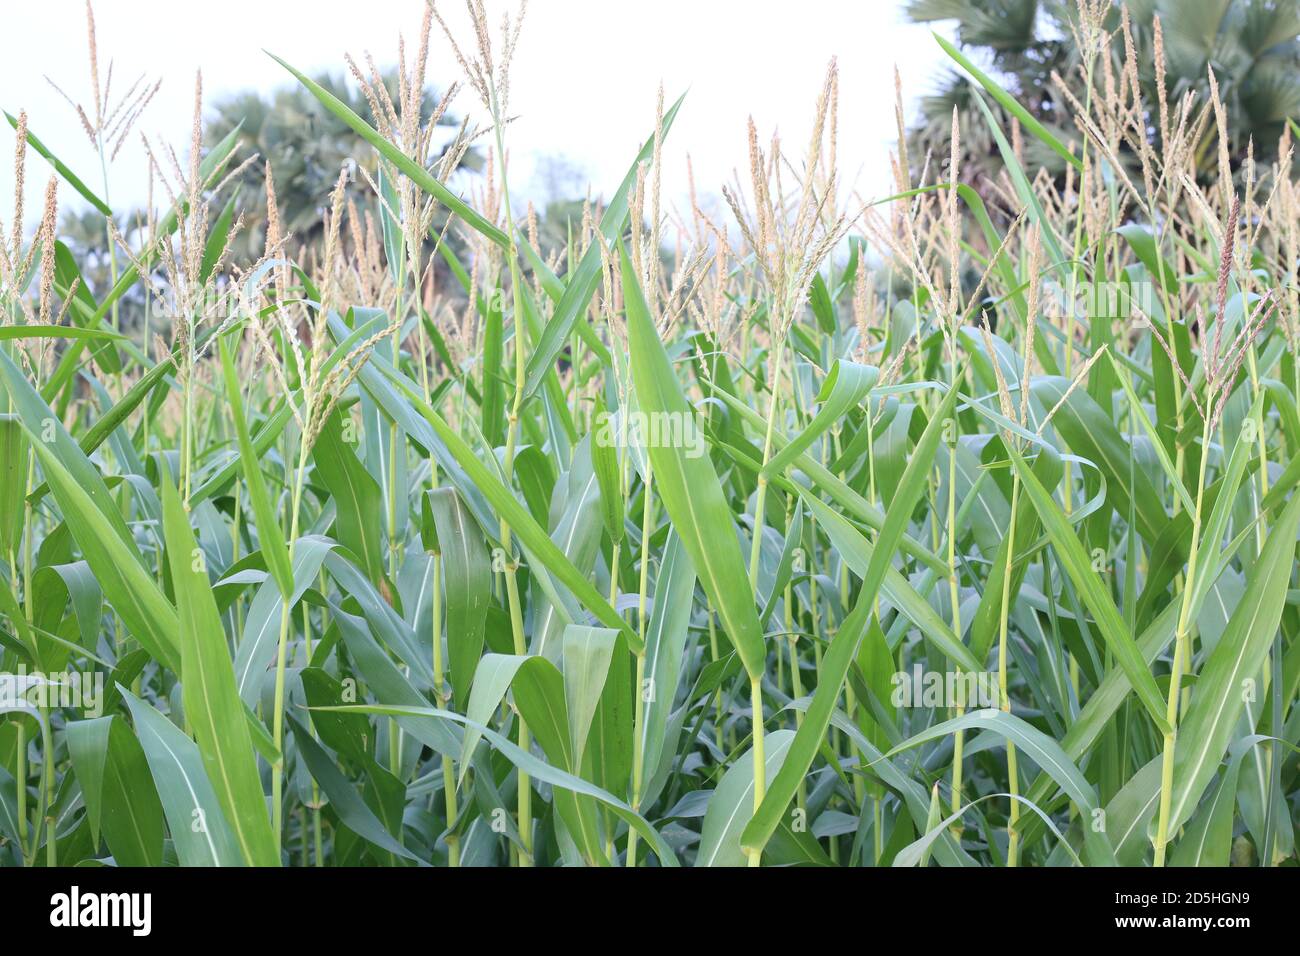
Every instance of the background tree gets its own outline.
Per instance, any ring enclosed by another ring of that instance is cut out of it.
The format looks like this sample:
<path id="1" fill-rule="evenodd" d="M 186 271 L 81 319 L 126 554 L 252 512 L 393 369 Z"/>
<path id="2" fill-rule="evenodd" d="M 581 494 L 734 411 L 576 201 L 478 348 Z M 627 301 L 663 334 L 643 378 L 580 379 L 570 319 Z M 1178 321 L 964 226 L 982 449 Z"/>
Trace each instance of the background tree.
<path id="1" fill-rule="evenodd" d="M 540 187 L 536 205 L 536 215 L 539 250 L 544 257 L 549 258 L 568 249 L 571 240 L 580 239 L 583 222 L 587 180 L 584 170 L 574 162 L 561 155 L 547 155 L 539 157 L 534 177 Z M 600 211 L 597 207 L 592 214 L 598 217 Z"/>
<path id="2" fill-rule="evenodd" d="M 1145 105 L 1155 110 L 1154 19 L 1159 16 L 1163 33 L 1168 95 L 1171 103 L 1189 89 L 1197 90 L 1199 103 L 1209 97 L 1208 69 L 1214 69 L 1230 122 L 1230 149 L 1235 166 L 1253 139 L 1256 158 L 1272 159 L 1286 119 L 1300 114 L 1300 0 L 1130 0 L 1127 4 L 1142 69 L 1138 75 Z M 1050 78 L 1054 71 L 1068 79 L 1081 60 L 1076 38 L 1078 11 L 1075 3 L 1052 0 L 911 0 L 905 11 L 914 22 L 955 21 L 957 41 L 977 62 L 989 69 L 1032 114 L 1065 142 L 1081 143 L 1073 123 L 1061 124 L 1062 105 Z M 977 189 L 981 179 L 997 175 L 1002 162 L 966 79 L 951 72 L 936 92 L 921 99 L 920 117 L 909 133 L 909 153 L 915 176 L 929 154 L 932 174 L 948 155 L 952 109 L 957 106 L 962 136 L 963 165 Z M 1065 161 L 1028 136 L 1023 143 L 1029 165 L 1062 174 Z M 1104 27 L 1114 34 L 1109 50 L 1117 70 L 1124 54 L 1118 3 L 1107 14 Z M 1216 159 L 1212 126 L 1197 149 L 1198 165 L 1208 175 Z"/>
<path id="3" fill-rule="evenodd" d="M 230 252 L 233 262 L 244 265 L 257 259 L 264 251 L 266 220 L 265 161 L 272 163 L 282 227 L 292 235 L 292 247 L 318 248 L 323 236 L 325 211 L 343 164 L 362 163 L 374 178 L 378 168 L 373 148 L 328 110 L 306 89 L 297 85 L 262 94 L 255 91 L 238 92 L 217 102 L 205 123 L 204 143 L 217 143 L 238 125 L 240 131 L 236 162 L 256 153 L 261 159 L 245 167 L 238 179 L 238 209 L 245 223 Z M 59 235 L 81 265 L 83 279 L 98 297 L 112 287 L 106 234 L 101 213 L 93 211 L 68 211 L 62 214 Z M 369 117 L 369 107 L 360 92 L 340 77 L 322 74 L 316 80 L 361 116 Z M 129 331 L 141 327 L 146 295 L 137 286 L 119 301 L 122 326 Z M 374 195 L 364 177 L 354 176 L 346 187 L 360 209 L 376 209 Z M 143 210 L 117 217 L 119 229 L 125 234 L 145 221 Z M 483 165 L 480 154 L 472 148 L 460 163 L 463 170 L 475 171 Z M 430 116 L 440 97 L 430 88 L 423 99 L 424 119 Z M 439 123 L 448 127 L 448 141 L 460 122 L 447 112 Z M 457 247 L 463 242 L 455 229 L 447 231 L 447 240 Z M 391 95 L 396 95 L 396 78 L 391 73 L 384 78 Z M 440 281 L 439 286 L 453 294 L 459 291 L 454 281 Z M 441 209 L 435 215 L 434 228 L 440 231 L 446 216 Z M 425 258 L 438 266 L 442 260 Z"/>
<path id="4" fill-rule="evenodd" d="M 239 157 L 256 153 L 271 162 L 283 228 L 293 236 L 293 243 L 313 247 L 323 236 L 324 218 L 331 192 L 345 163 L 363 163 L 373 178 L 378 170 L 374 150 L 301 85 L 274 90 L 267 98 L 256 91 L 244 91 L 217 102 L 205 128 L 205 142 L 217 142 L 240 124 Z M 240 208 L 246 224 L 235 251 L 236 258 L 252 259 L 261 254 L 265 243 L 266 208 L 265 195 L 265 161 L 249 165 L 240 176 Z M 370 109 L 361 92 L 341 77 L 323 73 L 314 79 L 359 115 L 370 119 Z M 366 180 L 357 175 L 348 184 L 349 197 L 362 209 L 372 207 L 376 199 Z M 432 90 L 425 91 L 422 121 L 427 121 L 440 98 Z M 471 149 L 460 168 L 474 170 L 481 168 L 481 157 Z M 460 121 L 446 112 L 438 124 L 449 128 L 448 141 Z M 398 97 L 395 73 L 384 76 L 391 97 Z M 435 229 L 446 220 L 435 219 Z"/>

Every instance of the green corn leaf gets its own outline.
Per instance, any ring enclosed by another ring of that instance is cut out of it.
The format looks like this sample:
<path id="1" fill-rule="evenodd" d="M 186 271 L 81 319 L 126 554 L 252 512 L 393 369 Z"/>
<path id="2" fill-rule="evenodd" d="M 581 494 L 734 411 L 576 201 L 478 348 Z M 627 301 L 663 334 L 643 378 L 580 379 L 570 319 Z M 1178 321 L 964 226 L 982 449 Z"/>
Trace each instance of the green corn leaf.
<path id="1" fill-rule="evenodd" d="M 1088 554 L 1064 514 L 1030 468 L 1013 448 L 1008 448 L 1011 459 L 1021 479 L 1021 487 L 1035 507 L 1043 526 L 1072 582 L 1094 618 L 1109 649 L 1128 678 L 1149 715 L 1162 733 L 1168 729 L 1165 713 L 1165 703 L 1134 639 L 1108 592 L 1106 584 L 1093 570 Z"/>
<path id="2" fill-rule="evenodd" d="M 394 374 L 385 372 L 388 379 L 402 393 L 413 408 L 432 428 L 455 462 L 463 468 L 470 484 L 486 498 L 538 561 L 535 569 L 545 568 L 546 572 L 557 579 L 606 626 L 621 630 L 635 648 L 641 643 L 627 624 L 554 543 L 543 529 L 492 469 L 485 465 L 470 447 L 408 384 Z"/>
<path id="3" fill-rule="evenodd" d="M 852 610 L 842 623 L 823 656 L 820 677 L 809 708 L 792 744 L 786 760 L 742 836 L 742 844 L 748 851 L 761 851 L 774 832 L 821 746 L 834 714 L 843 684 L 874 610 L 875 601 L 924 487 L 942 436 L 953 413 L 958 395 L 956 389 L 950 389 L 928 424 L 907 466 L 898 492 L 890 505 Z"/>
<path id="4" fill-rule="evenodd" d="M 452 689 L 460 702 L 468 699 L 483 647 L 492 578 L 490 556 L 481 533 L 454 488 L 437 488 L 428 494 L 440 548 L 446 597 L 446 629 Z"/>
<path id="5" fill-rule="evenodd" d="M 324 423 L 312 449 L 315 472 L 325 484 L 336 508 L 334 537 L 358 558 L 360 565 L 372 582 L 378 582 L 384 574 L 384 558 L 380 524 L 374 517 L 381 513 L 382 501 L 381 489 L 344 438 L 344 424 L 340 413 L 336 410 Z"/>
<path id="6" fill-rule="evenodd" d="M 341 101 L 314 81 L 268 50 L 268 55 L 288 71 L 334 115 L 370 144 L 387 160 L 421 189 L 428 193 L 466 222 L 471 227 L 503 249 L 509 249 L 510 241 L 508 236 L 487 220 L 423 168 L 412 160 L 396 146 L 388 141 Z"/>
<path id="7" fill-rule="evenodd" d="M 935 33 L 935 38 L 944 52 L 985 88 L 1003 108 L 1016 117 L 1021 126 L 1081 172 L 1083 168 L 1081 160 L 1064 144 L 996 82 L 976 66 L 949 41 Z"/>
<path id="8" fill-rule="evenodd" d="M 112 716 L 71 723 L 68 728 L 69 752 L 85 798 L 96 844 L 100 828 L 116 863 L 122 867 L 161 866 L 163 855 L 163 811 L 141 744 L 122 720 Z"/>
<path id="9" fill-rule="evenodd" d="M 563 293 L 556 305 L 553 315 L 528 360 L 524 396 L 532 395 L 550 370 L 569 337 L 574 325 L 578 323 L 596 289 L 603 264 L 601 242 L 594 239 L 586 250 L 572 276 L 568 277 Z M 628 217 L 630 196 L 636 184 L 640 168 L 653 157 L 656 137 L 652 135 L 644 145 L 606 209 L 599 227 L 605 246 L 613 245 L 622 233 Z M 683 93 L 664 114 L 659 137 L 660 141 L 667 136 L 684 98 Z"/>
<path id="10" fill-rule="evenodd" d="M 642 816 L 610 793 L 570 773 L 565 772 L 523 750 L 500 734 L 463 716 L 450 711 L 429 708 L 380 705 L 354 705 L 331 708 L 342 712 L 355 711 L 419 718 L 448 720 L 476 729 L 489 744 L 530 778 L 576 794 L 591 797 L 634 828 L 653 850 L 662 865 L 676 867 L 680 865 L 675 853 L 657 830 Z M 546 662 L 537 657 L 528 660 Z"/>
<path id="11" fill-rule="evenodd" d="M 722 620 L 723 629 L 736 648 L 749 675 L 756 680 L 764 671 L 766 649 L 732 515 L 713 465 L 707 456 L 694 457 L 688 449 L 661 442 L 647 448 L 658 492 L 704 588 Z M 640 411 L 667 421 L 676 421 L 682 430 L 698 427 L 653 324 L 627 251 L 620 249 L 620 255 L 632 370 Z"/>
<path id="12" fill-rule="evenodd" d="M 153 657 L 178 673 L 180 659 L 176 636 L 179 625 L 176 612 L 159 589 L 154 579 L 143 567 L 138 552 L 125 541 L 114 525 L 97 506 L 85 488 L 62 464 L 56 454 L 35 435 L 28 436 L 66 523 L 108 600 L 130 632 Z"/>
<path id="13" fill-rule="evenodd" d="M 56 172 L 99 212 L 108 218 L 112 216 L 112 209 L 102 200 L 55 155 L 43 143 L 29 128 L 26 134 L 27 145 L 49 162 Z M 5 111 L 4 115 L 9 124 L 16 130 L 18 126 L 18 118 Z"/>
<path id="14" fill-rule="evenodd" d="M 741 834 L 753 814 L 755 770 L 751 753 L 747 751 L 734 760 L 710 798 L 707 812 L 703 821 L 695 865 L 699 867 L 740 867 L 746 865 L 746 857 L 741 845 Z M 765 743 L 765 785 L 771 783 L 783 763 L 796 734 L 791 730 L 780 730 L 767 735 Z"/>
<path id="15" fill-rule="evenodd" d="M 1295 567 L 1296 536 L 1300 526 L 1300 496 L 1294 496 L 1270 530 L 1265 546 L 1249 577 L 1246 590 L 1228 622 L 1224 633 L 1197 675 L 1190 704 L 1179 725 L 1174 767 L 1174 788 L 1169 833 L 1175 833 L 1188 820 L 1227 751 L 1235 724 L 1245 706 L 1246 691 L 1242 682 L 1257 678 L 1275 635 L 1287 600 L 1288 586 Z"/>
<path id="16" fill-rule="evenodd" d="M 289 554 L 279 522 L 277 513 L 271 503 L 261 471 L 261 461 L 253 446 L 244 412 L 241 387 L 230 350 L 223 338 L 218 342 L 226 386 L 226 394 L 239 444 L 240 462 L 253 508 L 262 549 L 274 578 L 279 585 L 283 595 L 287 598 L 293 592 L 293 576 Z"/>
<path id="17" fill-rule="evenodd" d="M 131 714 L 155 784 L 181 866 L 243 866 L 244 862 L 206 771 L 197 746 L 189 737 L 155 709 L 123 688 L 121 694 Z"/>
<path id="18" fill-rule="evenodd" d="M 193 728 L 202 759 L 247 865 L 278 866 L 280 861 L 257 768 L 255 756 L 226 643 L 226 638 L 206 571 L 178 493 L 169 478 L 162 479 L 162 494 L 167 555 L 177 598 L 182 684 L 186 715 Z"/>
<path id="19" fill-rule="evenodd" d="M 779 452 L 771 458 L 760 474 L 766 477 L 780 473 L 807 449 L 851 408 L 860 404 L 867 396 L 879 378 L 879 368 L 841 360 L 836 363 L 827 377 L 816 400 L 821 406 L 812 421 Z"/>

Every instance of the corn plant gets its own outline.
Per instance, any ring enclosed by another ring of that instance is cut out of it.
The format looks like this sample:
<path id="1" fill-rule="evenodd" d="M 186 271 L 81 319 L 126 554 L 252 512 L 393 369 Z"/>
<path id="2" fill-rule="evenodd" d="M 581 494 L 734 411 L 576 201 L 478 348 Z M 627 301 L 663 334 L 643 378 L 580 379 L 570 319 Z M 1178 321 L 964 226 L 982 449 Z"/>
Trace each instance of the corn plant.
<path id="1" fill-rule="evenodd" d="M 839 71 L 829 64 L 801 153 L 749 126 L 746 170 L 723 189 L 719 214 L 669 208 L 660 181 L 681 100 L 659 99 L 618 191 L 587 206 L 560 249 L 542 247 L 536 214 L 513 197 L 508 167 L 511 69 L 524 11 L 492 28 L 481 0 L 467 2 L 473 30 L 462 35 L 428 5 L 415 48 L 402 47 L 396 96 L 371 60 L 347 62 L 370 110 L 364 117 L 282 59 L 288 73 L 374 150 L 339 175 L 319 244 L 303 249 L 280 219 L 269 165 L 265 253 L 248 269 L 226 260 L 239 220 L 237 135 L 202 143 L 200 81 L 188 151 L 148 148 L 161 211 L 123 228 L 107 200 L 114 150 L 148 104 L 151 86 L 111 102 L 90 29 L 93 106 L 81 113 L 104 162 L 95 187 L 59 161 L 26 113 L 13 114 L 17 208 L 0 249 L 0 856 L 5 865 L 759 866 L 1278 865 L 1295 862 L 1300 618 L 1293 581 L 1300 517 L 1299 206 L 1289 127 L 1269 168 L 1231 152 L 1224 101 L 1166 89 L 1158 20 L 1155 63 L 1111 64 L 1108 4 L 1079 4 L 1077 74 L 1055 78 L 1082 145 L 1068 146 L 946 40 L 1003 162 L 998 178 L 966 183 L 955 116 L 949 157 L 909 157 L 900 90 L 894 195 L 864 200 L 838 174 Z M 433 132 L 458 90 L 430 110 L 423 100 L 431 36 L 445 30 L 483 122 L 434 150 Z M 72 190 L 102 214 L 113 251 L 112 286 L 93 289 L 58 234 L 58 197 Z M 26 235 L 22 182 L 31 152 L 54 165 L 39 228 Z M 487 150 L 487 171 L 465 191 L 453 175 L 472 142 Z M 121 323 L 118 305 L 133 288 L 147 294 L 144 328 Z M 1057 178 L 1027 161 L 1027 137 L 1066 163 Z M 1218 181 L 1197 185 L 1206 151 L 1218 156 Z"/>

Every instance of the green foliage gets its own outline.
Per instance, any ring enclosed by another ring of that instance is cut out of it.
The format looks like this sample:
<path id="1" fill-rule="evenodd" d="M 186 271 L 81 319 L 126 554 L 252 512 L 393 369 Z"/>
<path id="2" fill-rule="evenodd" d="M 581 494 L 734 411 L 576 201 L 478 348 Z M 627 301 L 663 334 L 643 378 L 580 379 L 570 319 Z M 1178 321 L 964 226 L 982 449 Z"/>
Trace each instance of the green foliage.
<path id="1" fill-rule="evenodd" d="M 1156 147 L 1162 148 L 1156 72 L 1154 65 L 1154 20 L 1159 16 L 1163 33 L 1166 96 L 1171 104 L 1191 90 L 1203 104 L 1210 96 L 1209 69 L 1214 71 L 1229 118 L 1228 147 L 1235 169 L 1252 141 L 1255 159 L 1276 160 L 1278 142 L 1287 120 L 1300 114 L 1300 4 L 1295 1 L 1225 0 L 1192 4 L 1179 0 L 1145 0 L 1127 3 L 1144 115 L 1156 132 Z M 1076 3 L 1039 0 L 911 0 L 904 9 L 912 21 L 954 27 L 958 46 L 1008 89 L 1034 122 L 1044 123 L 1054 137 L 1079 149 L 1084 136 L 1069 118 L 1072 111 L 1051 76 L 1057 72 L 1077 94 L 1079 70 L 1087 68 L 1088 56 L 1079 39 L 1085 35 Z M 908 152 L 916 174 L 928 150 L 937 158 L 949 155 L 952 112 L 955 106 L 960 116 L 964 178 L 990 197 L 986 184 L 999 177 L 1002 165 L 990 133 L 975 109 L 972 90 L 963 76 L 955 72 L 921 100 L 921 117 L 908 131 Z M 1103 47 L 1116 77 L 1124 70 L 1125 50 L 1118 5 L 1107 4 L 1102 25 L 1111 38 Z M 1027 134 L 1024 149 L 1033 166 L 1061 176 L 1067 162 L 1051 144 Z M 1204 182 L 1215 178 L 1217 149 L 1212 128 L 1197 147 L 1197 168 Z M 1124 158 L 1137 165 L 1129 144 L 1124 144 Z M 1091 66 L 1100 75 L 1100 61 Z"/>
<path id="2" fill-rule="evenodd" d="M 1292 262 L 1300 194 L 1284 166 L 1258 178 L 1239 218 L 1230 182 L 1196 186 L 1203 137 L 1154 160 L 1178 191 L 1143 195 L 1098 143 L 1078 140 L 1030 80 L 1005 81 L 1072 55 L 1063 40 L 1039 60 L 1038 5 L 913 3 L 916 18 L 961 16 L 960 45 L 995 49 L 993 70 L 945 41 L 1006 184 L 998 200 L 1025 214 L 1005 229 L 969 181 L 937 181 L 894 197 L 894 221 L 839 195 L 820 174 L 831 130 L 819 124 L 809 158 L 755 155 L 755 182 L 729 223 L 698 222 L 671 276 L 656 246 L 655 171 L 683 98 L 667 105 L 606 208 L 561 241 L 529 231 L 498 162 L 491 201 L 459 191 L 371 114 L 369 99 L 294 71 L 301 88 L 222 108 L 194 188 L 157 225 L 192 253 L 183 274 L 222 307 L 175 287 L 162 348 L 113 311 L 175 262 L 137 233 L 126 270 L 49 230 L 0 253 L 0 865 L 1003 866 L 1296 863 L 1300 658 L 1295 546 L 1300 532 L 1300 333 Z M 1250 92 L 1295 43 L 1280 5 L 1228 4 L 1166 25 L 1166 51 L 1191 83 L 1197 38 L 1220 58 L 1234 140 L 1268 114 Z M 308 250 L 243 273 L 221 255 L 236 215 L 258 216 L 256 177 L 217 188 L 243 142 L 296 157 L 275 168 L 287 219 Z M 375 263 L 361 263 L 320 232 L 320 210 L 352 200 L 376 223 Z M 474 77 L 499 151 L 507 144 L 499 64 Z M 1055 162 L 1100 172 L 1083 198 L 1054 191 Z M 327 197 L 345 155 L 373 169 L 378 197 L 362 179 Z M 458 284 L 441 300 L 417 279 L 435 260 Z M 1122 310 L 1085 292 L 1118 287 Z M 103 209 L 78 226 L 107 232 Z M 79 697 L 53 693 L 75 676 Z M 1140 38 L 1152 10 L 1134 9 Z"/>

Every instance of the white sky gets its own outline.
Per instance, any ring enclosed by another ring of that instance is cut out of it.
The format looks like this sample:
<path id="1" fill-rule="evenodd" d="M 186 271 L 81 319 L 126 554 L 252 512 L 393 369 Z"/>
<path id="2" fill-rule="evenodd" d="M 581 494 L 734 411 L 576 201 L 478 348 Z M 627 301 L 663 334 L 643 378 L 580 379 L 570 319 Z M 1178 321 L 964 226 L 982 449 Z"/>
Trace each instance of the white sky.
<path id="1" fill-rule="evenodd" d="M 839 152 L 842 178 L 868 196 L 889 193 L 888 148 L 894 137 L 892 70 L 898 64 L 909 108 L 936 85 L 947 61 L 926 27 L 905 23 L 896 0 L 531 0 L 513 72 L 511 111 L 519 117 L 507 135 L 515 191 L 525 197 L 542 195 L 536 160 L 544 156 L 563 156 L 581 169 L 599 195 L 612 193 L 653 124 L 657 86 L 662 79 L 668 101 L 690 89 L 665 147 L 665 197 L 681 203 L 686 193 L 685 155 L 689 146 L 701 197 L 713 196 L 746 159 L 746 119 L 752 114 L 764 139 L 776 128 L 792 154 L 802 151 L 828 58 L 838 54 L 841 73 Z M 343 54 L 371 52 L 383 67 L 395 61 L 399 32 L 415 45 L 422 8 L 420 0 L 227 0 L 219 5 L 176 0 L 100 0 L 96 5 L 100 69 L 115 61 L 113 88 L 120 92 L 142 73 L 164 81 L 140 128 L 154 141 L 170 141 L 181 155 L 188 144 L 195 69 L 203 69 L 206 102 L 241 89 L 267 90 L 294 80 L 261 51 L 269 48 L 306 73 L 344 69 Z M 102 193 L 98 161 L 73 111 L 43 78 L 47 75 L 88 111 L 91 98 L 82 0 L 45 0 L 7 5 L 0 42 L 0 108 L 28 111 L 30 129 L 96 192 Z M 109 170 L 110 199 L 117 209 L 144 204 L 147 178 L 137 131 Z M 11 219 L 13 132 L 0 122 L 0 218 Z M 436 26 L 429 78 L 440 87 L 460 72 Z M 34 221 L 49 172 L 32 156 L 27 177 L 27 221 Z M 466 25 L 459 0 L 441 0 L 452 26 Z M 467 88 L 454 109 L 474 115 L 472 93 Z M 61 206 L 82 203 L 68 186 L 60 185 Z M 504 6 L 488 0 L 494 28 Z"/>

